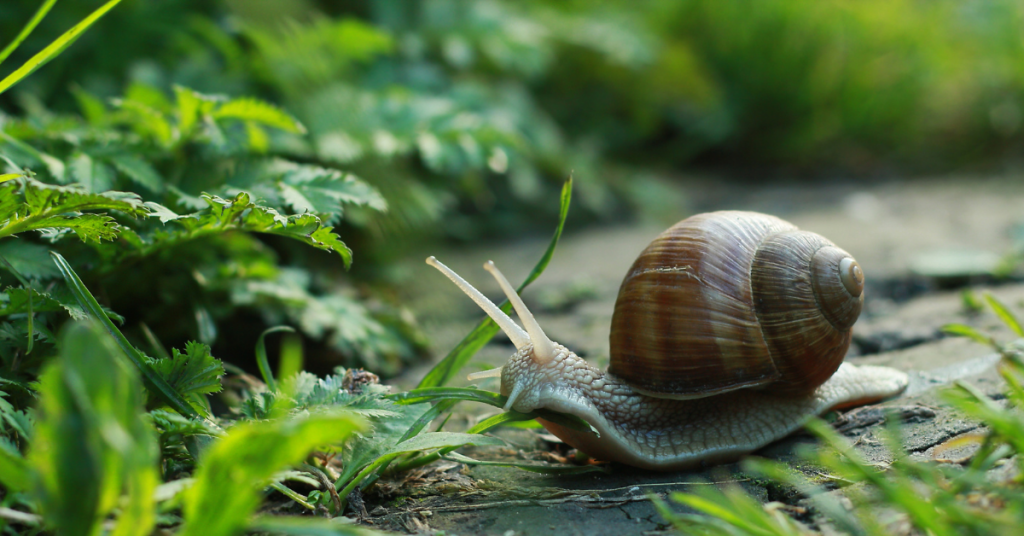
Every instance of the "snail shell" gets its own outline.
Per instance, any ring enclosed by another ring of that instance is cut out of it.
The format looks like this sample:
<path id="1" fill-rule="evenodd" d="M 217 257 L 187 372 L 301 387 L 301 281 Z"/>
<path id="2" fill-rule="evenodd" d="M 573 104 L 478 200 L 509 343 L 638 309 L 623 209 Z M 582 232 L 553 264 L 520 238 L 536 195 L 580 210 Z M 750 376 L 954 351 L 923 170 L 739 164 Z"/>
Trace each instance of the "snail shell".
<path id="1" fill-rule="evenodd" d="M 806 394 L 825 382 L 839 367 L 851 342 L 851 327 L 861 311 L 863 300 L 863 273 L 850 255 L 820 235 L 802 230 L 776 217 L 752 212 L 726 211 L 698 215 L 681 221 L 661 234 L 640 254 L 623 280 L 613 315 L 610 339 L 610 372 L 642 393 L 662 398 L 698 398 L 743 388 L 771 385 L 772 392 Z"/>

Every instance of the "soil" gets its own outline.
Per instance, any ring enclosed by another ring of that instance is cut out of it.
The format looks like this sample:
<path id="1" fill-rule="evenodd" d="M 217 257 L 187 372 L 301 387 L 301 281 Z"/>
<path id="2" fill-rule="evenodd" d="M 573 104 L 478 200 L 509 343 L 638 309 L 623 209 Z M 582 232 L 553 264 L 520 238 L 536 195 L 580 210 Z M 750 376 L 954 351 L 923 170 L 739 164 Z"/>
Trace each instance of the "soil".
<path id="1" fill-rule="evenodd" d="M 970 382 L 989 395 L 998 396 L 1004 386 L 993 368 L 999 358 L 988 348 L 968 340 L 944 337 L 939 328 L 949 322 L 969 323 L 1008 341 L 1011 334 L 990 314 L 976 314 L 965 308 L 960 288 L 944 288 L 973 282 L 975 290 L 987 289 L 1018 312 L 1024 303 L 1024 285 L 1011 282 L 998 284 L 968 272 L 962 278 L 930 277 L 914 273 L 932 273 L 919 262 L 938 250 L 955 250 L 1002 255 L 1013 248 L 1013 230 L 1024 221 L 1024 183 L 1015 177 L 951 178 L 864 185 L 854 184 L 772 186 L 693 178 L 681 185 L 690 202 L 679 217 L 701 210 L 735 209 L 767 211 L 827 237 L 857 257 L 869 280 L 865 311 L 854 328 L 856 334 L 848 362 L 884 365 L 907 371 L 912 379 L 907 391 L 896 399 L 830 416 L 869 461 L 885 464 L 892 456 L 877 437 L 886 417 L 881 407 L 898 409 L 903 421 L 904 446 L 912 455 L 932 460 L 935 446 L 957 435 L 979 430 L 981 424 L 961 418 L 940 402 L 938 390 L 956 380 Z M 399 532 L 458 535 L 593 535 L 658 534 L 669 529 L 648 498 L 730 481 L 764 502 L 777 501 L 799 507 L 799 497 L 763 480 L 753 479 L 734 464 L 683 472 L 655 473 L 613 464 L 607 472 L 568 476 L 547 476 L 506 467 L 472 466 L 445 461 L 379 485 L 367 498 L 368 525 Z M 551 337 L 596 364 L 607 365 L 609 320 L 620 280 L 636 255 L 668 224 L 636 224 L 589 230 L 564 236 L 549 269 L 523 296 Z M 473 304 L 421 260 L 432 253 L 492 298 L 501 293 L 480 265 L 490 258 L 514 281 L 521 280 L 548 244 L 545 236 L 513 242 L 455 250 L 410 253 L 406 270 L 413 275 L 406 289 L 408 304 L 432 338 L 435 355 L 442 356 L 483 317 Z M 550 442 L 542 430 L 509 429 L 498 433 L 510 444 L 508 448 L 470 451 L 476 459 L 548 459 L 566 454 L 566 446 Z M 755 454 L 801 466 L 796 448 L 815 441 L 805 433 L 797 433 Z M 468 371 L 500 366 L 511 352 L 511 345 L 500 336 L 482 350 Z M 482 418 L 485 408 L 466 405 L 447 427 L 456 429 Z M 396 382 L 403 388 L 411 387 L 430 366 L 426 365 Z M 484 388 L 496 389 L 493 379 Z"/>

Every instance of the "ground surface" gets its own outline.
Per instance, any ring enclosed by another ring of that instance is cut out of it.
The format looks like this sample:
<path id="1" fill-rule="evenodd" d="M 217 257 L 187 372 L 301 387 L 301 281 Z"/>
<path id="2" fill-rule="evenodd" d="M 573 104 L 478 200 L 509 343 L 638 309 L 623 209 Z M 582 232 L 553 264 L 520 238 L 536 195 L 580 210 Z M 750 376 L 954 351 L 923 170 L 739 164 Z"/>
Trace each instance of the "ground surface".
<path id="1" fill-rule="evenodd" d="M 968 322 L 1002 334 L 992 317 L 967 315 L 958 290 L 937 290 L 936 280 L 912 275 L 912 269 L 932 252 L 956 249 L 986 250 L 999 254 L 1011 248 L 1013 227 L 1024 221 L 1024 182 L 1012 177 L 980 180 L 966 176 L 940 180 L 862 185 L 763 187 L 697 179 L 685 187 L 691 206 L 680 211 L 680 218 L 695 210 L 746 209 L 773 213 L 825 236 L 856 256 L 870 280 L 865 312 L 854 329 L 857 336 L 848 361 L 896 367 L 911 373 L 911 384 L 904 395 L 883 404 L 904 409 L 906 448 L 913 454 L 930 458 L 933 446 L 979 425 L 962 419 L 938 403 L 937 388 L 962 378 L 995 395 L 1001 388 L 990 350 L 966 340 L 942 338 L 937 328 L 948 322 Z M 698 471 L 657 474 L 614 465 L 609 473 L 555 478 L 503 467 L 471 467 L 446 461 L 382 486 L 383 497 L 368 497 L 369 521 L 375 526 L 397 531 L 467 535 L 657 534 L 667 528 L 645 496 L 727 481 L 737 482 L 763 501 L 784 500 L 762 482 L 748 480 L 735 464 Z M 620 280 L 635 256 L 664 226 L 639 225 L 597 229 L 565 236 L 549 269 L 524 296 L 551 337 L 602 367 L 607 364 L 609 319 Z M 429 333 L 439 356 L 447 352 L 481 317 L 481 313 L 448 282 L 421 263 L 426 254 L 434 254 L 493 298 L 500 293 L 480 265 L 492 258 L 514 282 L 522 279 L 546 246 L 546 237 L 463 250 L 410 253 L 408 270 L 416 274 L 408 288 L 409 303 Z M 472 453 L 479 459 L 543 459 L 556 448 L 535 430 L 503 432 L 510 448 Z M 884 462 L 889 455 L 876 439 L 881 412 L 868 407 L 846 417 L 848 424 L 841 428 L 871 460 Z M 797 434 L 761 450 L 758 455 L 795 462 L 794 447 L 812 441 L 806 434 Z M 473 370 L 501 365 L 511 352 L 507 341 L 497 340 L 481 351 Z M 1024 307 L 1024 286 L 1003 284 L 991 291 L 1020 312 Z M 466 408 L 469 414 L 452 420 L 451 427 L 467 426 L 486 408 Z M 398 381 L 408 387 L 425 368 Z"/>

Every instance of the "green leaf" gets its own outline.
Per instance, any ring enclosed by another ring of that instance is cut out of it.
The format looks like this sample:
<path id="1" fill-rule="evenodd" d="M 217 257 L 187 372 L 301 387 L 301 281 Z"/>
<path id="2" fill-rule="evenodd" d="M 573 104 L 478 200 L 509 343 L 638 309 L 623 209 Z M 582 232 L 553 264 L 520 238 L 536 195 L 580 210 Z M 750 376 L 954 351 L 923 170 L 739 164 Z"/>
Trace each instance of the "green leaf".
<path id="1" fill-rule="evenodd" d="M 261 501 L 260 489 L 269 483 L 274 474 L 288 466 L 300 463 L 316 448 L 337 444 L 366 425 L 359 419 L 346 413 L 324 413 L 303 417 L 296 417 L 283 420 L 241 423 L 232 428 L 206 451 L 196 470 L 194 485 L 183 493 L 183 512 L 185 519 L 180 535 L 232 536 L 247 525 L 250 517 Z"/>
<path id="2" fill-rule="evenodd" d="M 230 101 L 216 108 L 211 115 L 215 119 L 229 118 L 250 121 L 289 132 L 299 134 L 306 132 L 305 128 L 298 120 L 271 104 L 254 98 L 243 98 Z"/>
<path id="3" fill-rule="evenodd" d="M 159 243 L 139 252 L 145 255 L 156 249 L 166 247 L 203 236 L 223 233 L 233 230 L 273 234 L 291 238 L 323 250 L 338 253 L 348 269 L 352 260 L 352 252 L 333 231 L 331 226 L 325 226 L 317 216 L 310 214 L 285 216 L 273 209 L 252 203 L 248 193 L 242 192 L 230 200 L 204 193 L 202 199 L 210 206 L 208 211 L 183 216 L 179 216 L 164 207 L 152 203 L 147 206 L 162 220 L 171 221 L 183 227 L 183 231 L 162 235 Z"/>
<path id="4" fill-rule="evenodd" d="M 8 490 L 14 492 L 24 491 L 28 489 L 31 483 L 32 473 L 30 468 L 26 461 L 16 449 L 5 441 L 0 441 L 0 483 Z"/>
<path id="5" fill-rule="evenodd" d="M 109 159 L 113 165 L 132 181 L 141 186 L 154 193 L 161 193 L 164 189 L 164 181 L 153 167 L 147 162 L 134 154 L 124 153 L 110 156 Z"/>
<path id="6" fill-rule="evenodd" d="M 75 98 L 82 114 L 89 123 L 94 126 L 105 126 L 108 122 L 108 114 L 106 106 L 102 100 L 90 93 L 77 86 L 72 86 L 71 91 Z"/>
<path id="7" fill-rule="evenodd" d="M 198 418 L 190 418 L 182 416 L 177 413 L 160 409 L 150 411 L 149 415 L 157 429 L 163 434 L 172 434 L 185 436 L 200 435 L 215 437 L 219 437 L 224 435 L 224 431 L 211 420 Z"/>
<path id="8" fill-rule="evenodd" d="M 46 15 L 57 0 L 45 0 L 30 20 L 24 25 L 19 33 L 0 53 L 0 65 L 7 59 L 30 34 Z"/>
<path id="9" fill-rule="evenodd" d="M 214 98 L 204 95 L 186 87 L 175 85 L 173 89 L 176 95 L 179 136 L 184 139 L 188 139 L 191 132 L 203 115 L 208 114 L 216 101 Z"/>
<path id="10" fill-rule="evenodd" d="M 0 256 L 8 261 L 14 269 L 28 279 L 41 280 L 46 280 L 61 276 L 53 264 L 47 247 L 23 240 L 12 240 L 0 241 Z M 6 269 L 5 265 L 0 262 L 0 270 Z"/>
<path id="11" fill-rule="evenodd" d="M 49 312 L 61 310 L 67 310 L 73 319 L 80 320 L 87 317 L 84 311 L 75 304 L 64 303 L 48 293 L 44 293 L 28 287 L 14 287 L 6 289 L 0 296 L 7 299 L 0 300 L 0 316 L 28 313 L 30 309 L 36 312 Z"/>
<path id="12" fill-rule="evenodd" d="M 193 408 L 201 414 L 208 414 L 208 409 L 202 395 L 218 392 L 222 389 L 220 378 L 225 374 L 221 361 L 211 356 L 208 345 L 193 341 L 186 343 L 185 354 L 173 349 L 170 359 L 148 359 L 148 362 L 156 373 L 163 377 L 167 384 L 190 403 Z"/>
<path id="13" fill-rule="evenodd" d="M 428 372 L 417 386 L 421 388 L 442 386 L 448 383 L 482 347 L 498 333 L 499 327 L 489 318 L 485 318 L 441 361 Z M 571 199 L 572 181 L 571 176 L 562 187 L 559 221 L 552 239 L 546 251 L 523 283 L 516 289 L 520 293 L 545 270 L 552 257 L 565 224 Z M 508 314 L 512 308 L 511 304 L 506 300 L 498 306 Z"/>
<path id="14" fill-rule="evenodd" d="M 277 391 L 277 385 L 268 361 L 265 344 L 265 337 L 271 333 L 280 332 L 289 332 L 294 333 L 294 329 L 289 326 L 277 326 L 267 329 L 262 332 L 258 338 L 255 350 L 257 364 L 265 383 L 270 391 Z"/>
<path id="15" fill-rule="evenodd" d="M 115 176 L 113 171 L 104 163 L 97 161 L 85 153 L 78 153 L 71 158 L 69 167 L 71 178 L 89 192 L 100 193 L 111 190 L 114 186 Z"/>
<path id="16" fill-rule="evenodd" d="M 335 170 L 306 165 L 289 164 L 285 166 L 277 165 L 286 169 L 278 185 L 283 199 L 296 213 L 309 212 L 317 214 L 332 213 L 341 213 L 344 204 L 351 204 L 367 206 L 381 212 L 387 209 L 387 204 L 378 191 L 361 180 L 350 174 L 344 174 Z"/>
<path id="17" fill-rule="evenodd" d="M 33 491 L 47 520 L 62 534 L 87 536 L 92 534 L 115 507 L 122 505 L 122 517 L 114 534 L 148 534 L 156 521 L 152 495 L 158 482 L 156 441 L 152 430 L 143 418 L 143 395 L 136 372 L 125 362 L 107 335 L 95 326 L 88 324 L 72 324 L 62 335 L 60 359 L 49 365 L 40 377 L 39 390 L 40 397 L 34 436 L 28 458 L 35 480 Z M 128 502 L 122 504 L 119 498 L 127 490 Z"/>
<path id="18" fill-rule="evenodd" d="M 454 449 L 469 445 L 480 446 L 497 446 L 504 445 L 503 441 L 497 438 L 477 434 L 446 432 L 434 432 L 421 434 L 393 446 L 366 466 L 339 491 L 339 495 L 345 499 L 364 479 L 399 456 L 406 454 L 438 449 L 446 453 Z M 350 473 L 347 469 L 336 485 L 340 487 Z"/>
<path id="19" fill-rule="evenodd" d="M 197 416 L 190 404 L 171 387 L 149 364 L 145 355 L 133 346 L 114 324 L 65 259 L 59 253 L 51 252 L 52 256 L 67 284 L 81 307 L 110 334 L 124 353 L 140 372 L 148 390 L 156 394 L 162 401 L 184 416 L 191 417 Z"/>
<path id="20" fill-rule="evenodd" d="M 82 240 L 98 241 L 114 237 L 120 228 L 113 219 L 105 214 L 81 214 L 86 210 L 116 210 L 132 216 L 146 215 L 140 198 L 136 194 L 123 192 L 87 193 L 77 186 L 52 186 L 26 177 L 0 184 L 0 223 L 0 238 L 32 230 L 43 232 L 46 236 L 56 237 L 69 230 L 74 231 Z"/>
<path id="21" fill-rule="evenodd" d="M 466 400 L 484 403 L 499 408 L 505 404 L 506 397 L 495 392 L 473 388 L 439 387 L 431 388 L 418 388 L 388 396 L 388 398 L 400 404 L 415 404 L 445 400 Z"/>
<path id="22" fill-rule="evenodd" d="M 107 12 L 118 4 L 122 0 L 110 0 L 63 34 L 7 77 L 0 81 L 0 94 L 4 93 L 9 88 L 39 68 L 58 55 L 69 46 L 87 29 Z"/>
<path id="23" fill-rule="evenodd" d="M 989 336 L 970 326 L 962 324 L 955 323 L 951 324 L 947 324 L 941 327 L 941 330 L 946 333 L 951 335 L 968 337 L 982 344 L 989 346 L 995 346 L 993 339 Z"/>
<path id="24" fill-rule="evenodd" d="M 1019 337 L 1024 337 L 1024 327 L 1011 311 L 1005 305 L 1000 302 L 987 291 L 984 295 L 984 299 L 1002 321 L 1006 325 Z"/>

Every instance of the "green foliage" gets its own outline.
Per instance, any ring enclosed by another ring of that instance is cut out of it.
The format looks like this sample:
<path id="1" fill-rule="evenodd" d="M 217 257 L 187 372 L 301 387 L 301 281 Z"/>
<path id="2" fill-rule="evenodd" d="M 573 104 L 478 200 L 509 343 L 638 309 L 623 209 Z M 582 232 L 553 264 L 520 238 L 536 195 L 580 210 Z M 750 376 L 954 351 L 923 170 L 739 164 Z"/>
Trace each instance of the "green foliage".
<path id="1" fill-rule="evenodd" d="M 110 0 L 66 32 L 8 76 L 0 81 L 0 94 L 32 73 L 60 54 L 65 49 L 77 40 L 79 36 L 100 18 L 118 4 L 122 0 Z M 0 63 L 9 56 L 28 35 L 45 15 L 53 5 L 54 1 L 48 1 L 43 4 L 32 19 L 26 24 L 18 35 L 0 54 Z"/>
<path id="2" fill-rule="evenodd" d="M 31 468 L 34 493 L 47 520 L 59 533 L 90 535 L 100 533 L 100 524 L 115 507 L 119 506 L 122 493 L 128 496 L 113 534 L 148 534 L 156 519 L 152 495 L 158 482 L 156 467 L 156 442 L 153 432 L 142 417 L 144 399 L 137 373 L 124 361 L 116 347 L 102 331 L 88 324 L 71 325 L 62 338 L 62 356 L 41 375 L 39 387 L 40 400 L 28 462 Z"/>
<path id="3" fill-rule="evenodd" d="M 210 349 L 207 345 L 196 342 L 188 342 L 184 354 L 173 348 L 171 358 L 148 360 L 153 370 L 165 380 L 169 386 L 186 399 L 197 412 L 208 415 L 209 411 L 204 395 L 221 391 L 222 387 L 220 379 L 225 373 L 220 361 L 210 355 Z"/>
<path id="4" fill-rule="evenodd" d="M 313 449 L 338 443 L 363 426 L 357 418 L 345 413 L 321 413 L 304 418 L 294 417 L 289 419 L 237 424 L 208 450 L 196 470 L 195 483 L 184 492 L 183 507 L 185 522 L 181 535 L 200 534 L 215 536 L 230 536 L 246 525 L 260 501 L 259 491 L 276 472 L 302 461 Z"/>
<path id="5" fill-rule="evenodd" d="M 114 240 L 120 227 L 112 217 L 107 215 L 81 213 L 87 210 L 116 210 L 135 217 L 146 213 L 138 196 L 131 193 L 109 191 L 101 194 L 89 193 L 80 188 L 48 185 L 27 177 L 0 184 L 0 222 L 4 222 L 0 230 L 0 238 L 28 231 L 37 231 L 54 242 L 71 230 L 83 241 Z"/>

